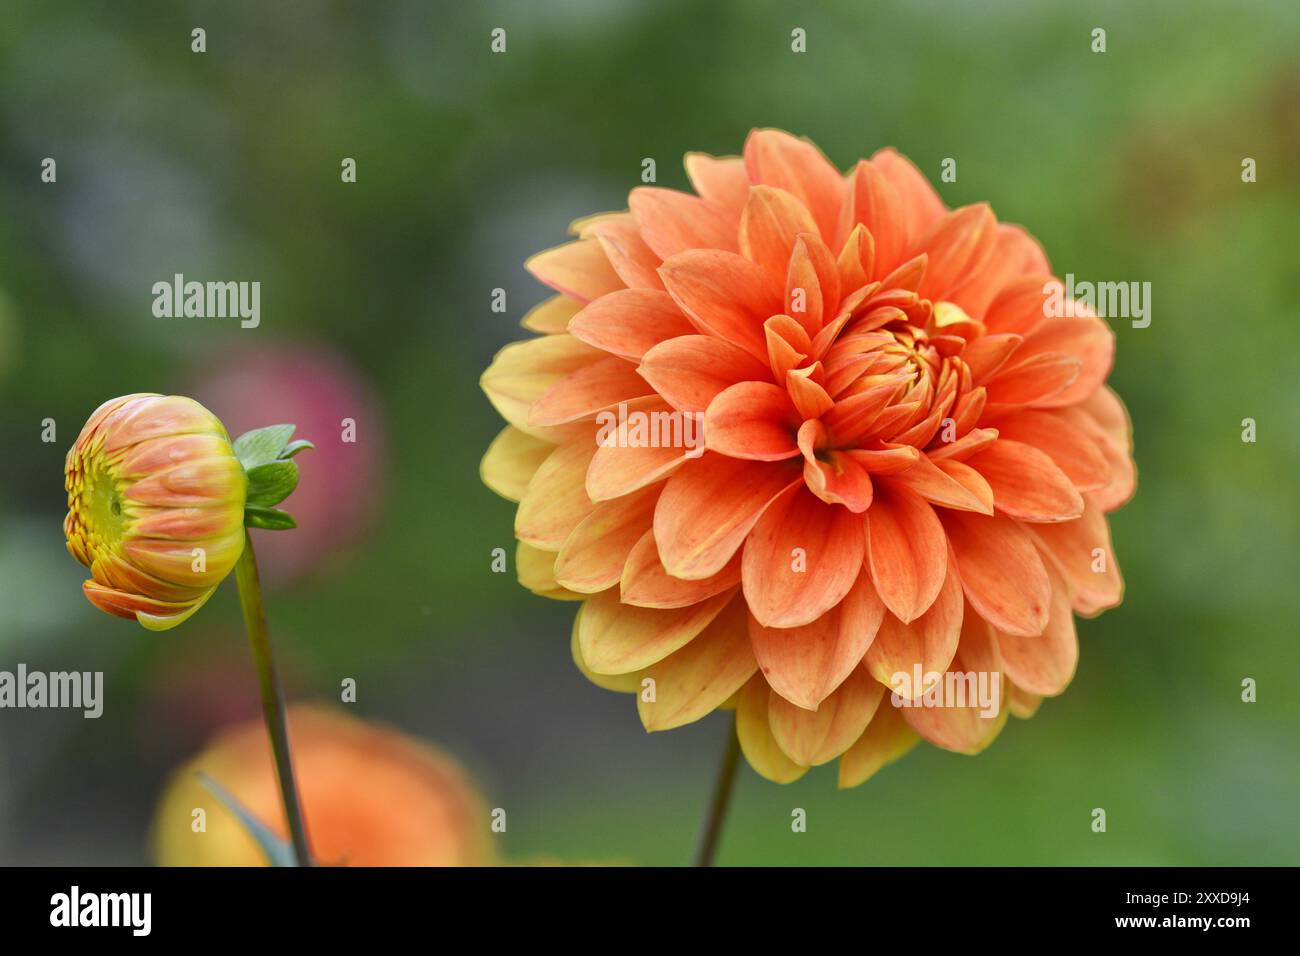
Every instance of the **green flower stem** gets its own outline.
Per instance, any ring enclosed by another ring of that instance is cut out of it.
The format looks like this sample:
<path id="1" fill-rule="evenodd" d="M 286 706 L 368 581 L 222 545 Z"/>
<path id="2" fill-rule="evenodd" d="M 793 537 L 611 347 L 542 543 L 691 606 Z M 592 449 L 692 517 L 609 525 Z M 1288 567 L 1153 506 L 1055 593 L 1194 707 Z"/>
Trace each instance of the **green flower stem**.
<path id="1" fill-rule="evenodd" d="M 723 825 L 733 791 L 740 754 L 740 747 L 733 714 L 728 730 L 728 742 L 718 772 L 708 813 L 702 825 L 694 865 L 698 867 L 711 867 L 714 862 Z"/>
<path id="2" fill-rule="evenodd" d="M 258 673 L 265 721 L 271 742 L 281 795 L 295 856 L 299 866 L 311 866 L 310 849 L 291 762 L 284 699 L 275 667 L 258 570 L 251 537 L 246 530 L 244 548 L 236 567 L 236 576 L 243 615 Z"/>

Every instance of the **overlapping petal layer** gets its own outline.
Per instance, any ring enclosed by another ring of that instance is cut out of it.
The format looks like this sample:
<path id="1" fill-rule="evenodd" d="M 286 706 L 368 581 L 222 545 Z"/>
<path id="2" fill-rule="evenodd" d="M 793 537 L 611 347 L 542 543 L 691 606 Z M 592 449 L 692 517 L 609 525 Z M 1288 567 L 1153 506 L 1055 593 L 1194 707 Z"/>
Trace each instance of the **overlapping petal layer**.
<path id="1" fill-rule="evenodd" d="M 894 150 L 883 150 L 842 175 L 813 144 L 775 130 L 757 130 L 738 159 L 689 154 L 685 166 L 697 194 L 636 188 L 627 212 L 595 216 L 575 224 L 576 241 L 533 257 L 529 269 L 559 294 L 525 320 L 542 337 L 506 347 L 483 376 L 483 388 L 510 424 L 488 450 L 482 471 L 490 487 L 520 504 L 517 531 L 528 552 L 526 585 L 540 594 L 583 600 L 573 645 L 578 666 L 600 686 L 637 693 L 641 718 L 650 731 L 679 726 L 720 707 L 735 707 L 742 750 L 759 773 L 782 783 L 839 756 L 841 786 L 857 785 L 922 739 L 954 751 L 976 753 L 996 737 L 1008 713 L 1028 717 L 1041 698 L 1064 691 L 1078 659 L 1074 614 L 1092 615 L 1120 602 L 1122 585 L 1105 517 L 1133 494 L 1135 479 L 1128 415 L 1106 383 L 1115 345 L 1107 324 L 1079 307 L 1058 318 L 1047 307 L 1060 294 L 1041 247 L 1019 226 L 1001 224 L 984 203 L 950 211 L 918 170 Z M 948 698 L 955 673 L 978 675 L 1000 695 L 996 708 Z"/>

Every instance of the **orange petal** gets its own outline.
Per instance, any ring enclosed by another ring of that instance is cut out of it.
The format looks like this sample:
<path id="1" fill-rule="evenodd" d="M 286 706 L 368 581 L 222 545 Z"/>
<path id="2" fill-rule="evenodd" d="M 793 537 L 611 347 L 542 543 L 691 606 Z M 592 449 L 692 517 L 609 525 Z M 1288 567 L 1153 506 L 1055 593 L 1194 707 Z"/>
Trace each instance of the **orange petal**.
<path id="1" fill-rule="evenodd" d="M 555 446 L 527 434 L 508 424 L 491 443 L 480 464 L 480 476 L 486 485 L 501 496 L 517 502 L 523 497 L 528 483 Z"/>
<path id="2" fill-rule="evenodd" d="M 807 208 L 795 195 L 782 189 L 762 185 L 752 186 L 741 218 L 738 238 L 741 254 L 763 271 L 770 280 L 779 281 L 784 288 L 793 249 L 800 234 L 815 233 L 817 227 Z"/>
<path id="3" fill-rule="evenodd" d="M 1019 519 L 1036 522 L 1054 522 L 1067 521 L 1082 515 L 1084 501 L 1065 473 L 1041 450 L 1020 442 L 1000 438 L 989 447 L 966 460 L 967 464 L 982 475 L 993 491 L 995 509 Z"/>
<path id="4" fill-rule="evenodd" d="M 886 443 L 885 447 L 874 449 L 857 449 L 844 453 L 850 458 L 865 469 L 868 473 L 884 476 L 895 475 L 908 470 L 919 460 L 921 454 L 914 446 L 890 446 Z"/>
<path id="5" fill-rule="evenodd" d="M 813 711 L 798 707 L 772 690 L 769 699 L 769 720 L 772 733 L 778 745 L 795 763 L 806 766 L 822 765 L 839 756 L 859 739 L 870 722 L 884 695 L 884 687 L 873 679 L 860 667 L 856 667 L 847 679 Z"/>
<path id="6" fill-rule="evenodd" d="M 124 497 L 142 504 L 168 508 L 210 507 L 217 501 L 237 501 L 244 484 L 240 462 L 227 452 L 222 455 L 185 461 L 156 472 L 129 485 L 124 492 Z M 151 439 L 135 447 L 154 444 Z"/>
<path id="7" fill-rule="evenodd" d="M 583 303 L 563 295 L 556 295 L 545 300 L 527 312 L 521 322 L 524 328 L 540 334 L 556 334 L 565 332 L 571 320 L 583 307 Z"/>
<path id="8" fill-rule="evenodd" d="M 769 689 L 761 674 L 754 674 L 739 692 L 736 709 L 736 731 L 742 751 L 753 769 L 763 777 L 777 783 L 790 783 L 802 776 L 808 768 L 797 764 L 788 757 L 776 741 L 771 731 L 769 717 Z"/>
<path id="9" fill-rule="evenodd" d="M 795 438 L 801 420 L 785 390 L 771 383 L 752 381 L 732 385 L 716 396 L 708 407 L 703 426 L 708 449 L 736 458 L 764 461 L 775 461 L 793 457 L 800 453 Z"/>
<path id="10" fill-rule="evenodd" d="M 192 616 L 202 607 L 215 591 L 215 587 L 190 602 L 176 603 L 157 601 L 140 595 L 121 592 L 102 587 L 92 580 L 88 580 L 83 583 L 83 592 L 90 602 L 105 612 L 128 619 L 133 618 L 147 630 L 162 631 L 174 628 Z"/>
<path id="11" fill-rule="evenodd" d="M 700 331 L 740 346 L 764 363 L 767 357 L 763 325 L 768 317 L 780 311 L 780 293 L 760 267 L 733 253 L 716 250 L 695 249 L 678 254 L 666 260 L 660 271 L 666 289 L 694 326 Z"/>
<path id="12" fill-rule="evenodd" d="M 827 413 L 835 404 L 818 380 L 823 375 L 820 363 L 805 368 L 789 370 L 786 375 L 786 390 L 803 420 L 818 418 Z"/>
<path id="13" fill-rule="evenodd" d="M 1085 510 L 1080 520 L 1060 524 L 1031 526 L 1027 530 L 1039 543 L 1069 588 L 1074 609 L 1081 615 L 1092 616 L 1121 602 L 1123 594 L 1123 581 L 1114 553 L 1107 521 L 1103 512 L 1091 495 L 1085 495 Z"/>
<path id="14" fill-rule="evenodd" d="M 882 767 L 899 759 L 912 749 L 920 739 L 916 733 L 903 719 L 899 710 L 885 700 L 876 710 L 871 721 L 862 735 L 840 758 L 838 785 L 841 789 L 857 786 L 869 779 Z"/>
<path id="15" fill-rule="evenodd" d="M 1041 406 L 1048 404 L 1053 397 L 1060 394 L 1078 378 L 1082 365 L 1081 360 L 1069 354 L 1058 352 L 1042 352 L 1022 359 L 1019 355 L 989 380 L 987 388 L 989 406 L 1003 406 L 1009 408 L 1028 405 Z"/>
<path id="16" fill-rule="evenodd" d="M 662 283 L 657 272 L 662 260 L 643 239 L 633 216 L 623 213 L 596 217 L 579 232 L 582 238 L 590 236 L 597 238 L 612 268 L 628 288 L 635 289 L 662 290 Z"/>
<path id="17" fill-rule="evenodd" d="M 579 638 L 582 625 L 583 608 L 580 607 L 575 617 L 571 633 L 571 655 L 575 664 L 583 675 L 593 684 L 604 689 L 621 693 L 638 693 L 641 689 L 641 675 L 637 672 L 613 675 L 598 674 L 589 667 L 583 658 Z"/>
<path id="18" fill-rule="evenodd" d="M 828 242 L 834 240 L 845 183 L 835 166 L 810 142 L 778 130 L 764 129 L 751 132 L 744 146 L 744 160 L 750 181 L 780 188 L 796 196 L 811 213 L 824 240 Z"/>
<path id="19" fill-rule="evenodd" d="M 1088 397 L 1104 383 L 1112 367 L 1115 344 L 1114 334 L 1102 319 L 1091 317 L 1061 317 L 1049 319 L 1038 325 L 1026 339 L 1017 356 L 1017 361 L 1028 360 L 1037 355 L 1069 355 L 1081 363 L 1079 372 L 1066 387 L 1035 403 L 1047 407 L 1060 407 L 1074 404 Z"/>
<path id="20" fill-rule="evenodd" d="M 808 625 L 792 628 L 766 628 L 751 618 L 750 635 L 755 655 L 766 679 L 775 692 L 796 706 L 811 710 L 816 709 L 861 663 L 878 631 L 884 614 L 884 608 L 864 570 L 840 605 Z"/>
<path id="21" fill-rule="evenodd" d="M 920 696 L 927 688 L 928 675 L 944 673 L 956 653 L 962 626 L 964 601 L 959 576 L 955 568 L 948 567 L 937 598 L 924 614 L 909 624 L 901 621 L 892 613 L 885 615 L 875 639 L 866 655 L 866 665 L 873 677 L 903 697 L 912 698 Z M 920 669 L 920 682 L 916 678 L 916 668 Z M 903 675 L 907 680 L 901 683 L 898 675 Z"/>
<path id="22" fill-rule="evenodd" d="M 1047 274 L 1029 274 L 1018 277 L 1007 283 L 989 304 L 984 313 L 983 321 L 989 333 L 1012 333 L 1026 336 L 1045 320 L 1049 310 L 1049 304 L 1063 293 L 1060 281 Z"/>
<path id="23" fill-rule="evenodd" d="M 960 355 L 970 369 L 972 384 L 981 385 L 1006 362 L 1024 340 L 1022 336 L 1010 333 L 1003 333 L 983 336 L 969 343 Z"/>
<path id="24" fill-rule="evenodd" d="M 529 411 L 532 405 L 553 386 L 575 371 L 604 357 L 601 352 L 567 334 L 556 334 L 513 343 L 499 351 L 480 379 L 480 385 L 491 403 L 508 423 L 537 438 L 557 442 L 565 436 L 562 430 L 543 428 L 529 424 Z"/>
<path id="25" fill-rule="evenodd" d="M 894 187 L 899 197 L 909 229 L 909 238 L 914 241 L 931 229 L 946 213 L 946 206 L 926 177 L 915 166 L 912 162 L 889 146 L 874 153 L 869 162 L 884 175 Z"/>
<path id="26" fill-rule="evenodd" d="M 1110 466 L 1094 438 L 1061 414 L 1047 411 L 1022 410 L 999 419 L 997 431 L 1002 438 L 1030 445 L 1047 454 L 1066 475 L 1077 490 L 1088 491 L 1106 487 L 1110 481 Z"/>
<path id="27" fill-rule="evenodd" d="M 686 171 L 692 186 L 701 197 L 734 214 L 737 220 L 747 198 L 750 184 L 743 160 L 738 157 L 713 157 L 702 153 L 692 152 L 686 154 L 684 161 Z"/>
<path id="28" fill-rule="evenodd" d="M 516 537 L 544 550 L 558 551 L 568 536 L 595 507 L 585 491 L 585 474 L 597 447 L 589 436 L 575 438 L 563 445 L 556 447 L 541 465 L 529 484 L 516 512 L 515 525 Z"/>
<path id="29" fill-rule="evenodd" d="M 594 417 L 598 412 L 651 394 L 651 387 L 638 373 L 635 365 L 623 358 L 609 357 L 597 361 L 572 373 L 553 386 L 533 404 L 529 412 L 529 423 L 535 426 L 556 426 Z"/>
<path id="30" fill-rule="evenodd" d="M 890 379 L 855 393 L 837 403 L 823 415 L 823 423 L 829 431 L 836 445 L 848 445 L 857 441 L 875 425 L 893 397 L 899 393 L 900 385 L 897 380 Z"/>
<path id="31" fill-rule="evenodd" d="M 628 204 L 642 237 L 651 250 L 663 260 L 687 250 L 715 249 L 733 251 L 736 247 L 734 226 L 725 210 L 701 198 L 673 190 L 656 187 L 637 187 L 629 193 Z"/>
<path id="32" fill-rule="evenodd" d="M 989 447 L 998 440 L 999 430 L 995 428 L 977 428 L 971 430 L 958 440 L 946 444 L 940 443 L 937 447 L 932 443 L 925 453 L 935 463 L 946 460 L 956 462 L 964 462 L 973 455 Z"/>
<path id="33" fill-rule="evenodd" d="M 661 559 L 668 573 L 676 577 L 694 579 L 710 577 L 726 565 L 772 501 L 793 484 L 800 481 L 802 467 L 796 462 L 749 462 L 706 452 L 703 457 L 688 462 L 668 481 L 655 512 L 654 531 Z"/>
<path id="34" fill-rule="evenodd" d="M 973 317 L 982 318 L 997 295 L 1014 280 L 1025 274 L 1043 274 L 1051 272 L 1046 258 L 1037 242 L 1021 227 L 1009 224 L 998 224 L 994 252 L 983 268 L 948 293 L 948 299 L 958 305 Z"/>
<path id="35" fill-rule="evenodd" d="M 516 546 L 516 571 L 519 584 L 539 596 L 554 600 L 583 600 L 585 595 L 565 588 L 556 581 L 554 571 L 557 556 L 555 552 L 541 550 L 521 541 Z"/>
<path id="36" fill-rule="evenodd" d="M 660 489 L 655 487 L 616 499 L 598 503 L 594 509 L 567 537 L 555 561 L 554 574 L 558 585 L 577 592 L 594 593 L 606 590 L 619 582 L 626 562 L 633 548 L 642 537 L 650 532 L 654 509 Z"/>
<path id="37" fill-rule="evenodd" d="M 1051 593 L 1050 581 L 1029 533 L 1012 519 L 1000 516 L 988 517 L 957 511 L 945 511 L 941 519 L 948 534 L 966 596 L 981 617 L 999 630 L 1025 636 L 1040 635 L 1047 623 Z"/>
<path id="38" fill-rule="evenodd" d="M 1002 676 L 995 646 L 987 624 L 974 614 L 966 614 L 964 619 L 958 652 L 948 673 L 970 678 L 971 683 L 953 681 L 953 695 L 961 695 L 966 700 L 939 699 L 943 706 L 917 706 L 925 703 L 927 698 L 900 709 L 904 720 L 925 739 L 939 747 L 960 753 L 975 754 L 986 748 L 996 737 L 1006 722 L 1009 711 L 1003 700 Z M 985 682 L 984 690 L 988 695 L 989 709 L 997 712 L 986 716 L 979 700 L 981 674 Z"/>
<path id="39" fill-rule="evenodd" d="M 835 259 L 823 241 L 813 233 L 799 234 L 790 255 L 785 285 L 786 292 L 785 303 L 787 313 L 796 318 L 810 334 L 816 334 L 827 323 L 834 319 L 840 299 L 840 287 Z"/>
<path id="40" fill-rule="evenodd" d="M 913 491 L 929 502 L 951 509 L 970 511 L 985 514 L 993 514 L 993 502 L 991 490 L 986 493 L 987 483 L 969 468 L 956 462 L 932 461 L 925 455 L 921 455 L 910 469 L 889 476 L 889 481 Z"/>
<path id="41" fill-rule="evenodd" d="M 109 451 L 126 448 L 149 439 L 184 433 L 199 433 L 218 434 L 214 417 L 193 400 L 173 395 L 170 401 L 155 393 L 134 393 L 104 402 L 90 416 L 75 442 L 77 448 L 89 448 L 96 442 L 102 442 Z"/>
<path id="42" fill-rule="evenodd" d="M 1076 425 L 1095 436 L 1095 442 L 1106 458 L 1111 470 L 1111 481 L 1105 488 L 1096 490 L 1092 495 L 1099 507 L 1108 512 L 1120 507 L 1131 498 L 1136 486 L 1136 466 L 1132 458 L 1133 444 L 1131 423 L 1122 402 L 1109 387 L 1103 386 L 1092 393 L 1090 397 L 1075 407 L 1061 410 Z"/>
<path id="43" fill-rule="evenodd" d="M 881 289 L 894 290 L 899 289 L 916 292 L 925 276 L 928 268 L 928 254 L 922 253 L 907 260 L 898 266 L 881 281 Z"/>
<path id="44" fill-rule="evenodd" d="M 873 499 L 873 487 L 869 472 L 852 454 L 836 450 L 820 451 L 826 440 L 826 430 L 820 421 L 812 420 L 803 423 L 798 432 L 798 444 L 804 458 L 804 480 L 809 490 L 819 498 L 829 504 L 842 504 L 855 514 L 861 514 L 869 508 Z"/>
<path id="45" fill-rule="evenodd" d="M 594 439 L 597 448 L 586 473 L 586 492 L 593 502 L 618 498 L 666 478 L 686 461 L 702 454 L 702 428 L 697 417 L 690 413 L 679 413 L 657 398 L 630 404 L 621 421 L 608 412 Z"/>
<path id="46" fill-rule="evenodd" d="M 626 286 L 611 265 L 599 241 L 593 238 L 566 243 L 534 255 L 525 261 L 525 266 L 537 279 L 558 292 L 585 303 Z"/>
<path id="47" fill-rule="evenodd" d="M 1008 634 L 994 630 L 994 638 L 1006 674 L 1021 688 L 1035 695 L 1054 696 L 1064 691 L 1072 679 L 1077 665 L 1079 650 L 1073 614 L 1067 589 L 1052 569 L 1048 575 L 1053 578 L 1053 589 L 1047 626 L 1041 636 L 1027 637 Z"/>
<path id="48" fill-rule="evenodd" d="M 1133 452 L 1132 427 L 1126 408 L 1116 394 L 1108 387 L 1103 387 L 1082 402 L 1080 407 L 1100 425 L 1118 446 L 1128 453 Z"/>
<path id="49" fill-rule="evenodd" d="M 650 732 L 672 729 L 699 720 L 731 698 L 754 674 L 758 666 L 749 644 L 746 610 L 742 599 L 735 597 L 700 634 L 683 647 L 645 670 L 637 706 L 644 728 Z M 644 678 L 654 680 L 650 688 L 645 687 Z"/>
<path id="50" fill-rule="evenodd" d="M 710 335 L 685 335 L 656 345 L 644 354 L 639 373 L 674 407 L 686 412 L 704 412 L 715 397 L 726 388 L 739 382 L 769 379 L 769 373 L 766 365 L 738 346 Z"/>
<path id="51" fill-rule="evenodd" d="M 216 474 L 224 478 L 229 470 L 219 464 L 230 459 L 230 442 L 224 435 L 203 433 L 199 434 L 182 434 L 149 438 L 127 448 L 116 468 L 117 473 L 124 478 L 143 478 L 169 470 L 177 465 L 202 466 L 208 461 L 216 465 Z"/>
<path id="52" fill-rule="evenodd" d="M 765 627 L 789 628 L 811 623 L 839 603 L 853 586 L 863 565 L 864 537 L 861 519 L 844 508 L 822 502 L 800 483 L 772 502 L 755 525 L 746 542 L 742 563 L 743 590 L 753 616 Z"/>
<path id="53" fill-rule="evenodd" d="M 695 638 L 719 613 L 733 597 L 734 592 L 726 592 L 687 608 L 667 610 L 641 608 L 621 604 L 616 587 L 588 598 L 583 606 L 579 640 L 582 657 L 592 671 L 602 674 L 621 674 L 641 670 L 663 659 Z"/>
<path id="54" fill-rule="evenodd" d="M 700 602 L 740 584 L 741 578 L 740 557 L 738 553 L 716 574 L 708 578 L 689 580 L 672 577 L 663 568 L 651 529 L 636 544 L 626 558 L 620 581 L 620 598 L 623 603 L 641 607 L 660 608 L 680 608 Z"/>
<path id="55" fill-rule="evenodd" d="M 861 160 L 850 175 L 837 234 L 842 238 L 847 237 L 857 224 L 862 224 L 873 238 L 875 257 L 873 278 L 887 275 L 904 260 L 909 246 L 908 223 L 901 197 L 885 173 L 871 163 Z"/>
<path id="56" fill-rule="evenodd" d="M 853 226 L 837 259 L 837 266 L 840 276 L 842 290 L 857 290 L 867 285 L 874 270 L 875 256 L 874 239 L 866 227 L 859 223 Z"/>
<path id="57" fill-rule="evenodd" d="M 568 326 L 570 335 L 600 350 L 629 359 L 640 360 L 649 349 L 662 342 L 693 333 L 693 328 L 666 292 L 644 289 L 626 289 L 604 296 L 584 308 L 573 317 Z"/>
<path id="58" fill-rule="evenodd" d="M 790 371 L 800 366 L 812 351 L 812 344 L 807 332 L 802 325 L 790 316 L 782 314 L 770 317 L 764 322 L 764 332 L 768 355 L 768 360 L 774 379 L 783 382 Z"/>
<path id="59" fill-rule="evenodd" d="M 865 518 L 868 558 L 874 584 L 884 604 L 904 623 L 916 620 L 933 604 L 943 586 L 948 562 L 947 542 L 943 527 L 929 504 L 914 492 L 903 486 L 883 482 Z"/>
<path id="60" fill-rule="evenodd" d="M 1012 716 L 1022 720 L 1030 718 L 1037 712 L 1044 698 L 1018 687 L 1008 679 L 1005 679 L 1007 704 Z"/>

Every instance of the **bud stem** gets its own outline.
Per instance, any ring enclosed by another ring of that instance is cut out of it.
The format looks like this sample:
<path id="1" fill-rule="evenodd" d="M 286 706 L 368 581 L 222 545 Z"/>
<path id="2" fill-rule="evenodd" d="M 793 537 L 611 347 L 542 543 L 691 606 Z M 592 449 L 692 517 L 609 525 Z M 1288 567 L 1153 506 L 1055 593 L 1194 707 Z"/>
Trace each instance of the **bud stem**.
<path id="1" fill-rule="evenodd" d="M 295 856 L 299 866 L 311 866 L 310 850 L 291 762 L 284 699 L 275 666 L 257 565 L 250 534 L 245 530 L 245 546 L 236 566 L 236 576 L 243 615 L 258 673 L 265 721 L 272 746 L 277 777 Z"/>
<path id="2" fill-rule="evenodd" d="M 740 753 L 734 714 L 728 726 L 728 742 L 719 768 L 707 817 L 703 823 L 694 865 L 698 867 L 712 867 L 715 858 L 723 824 L 734 788 L 734 784 Z"/>

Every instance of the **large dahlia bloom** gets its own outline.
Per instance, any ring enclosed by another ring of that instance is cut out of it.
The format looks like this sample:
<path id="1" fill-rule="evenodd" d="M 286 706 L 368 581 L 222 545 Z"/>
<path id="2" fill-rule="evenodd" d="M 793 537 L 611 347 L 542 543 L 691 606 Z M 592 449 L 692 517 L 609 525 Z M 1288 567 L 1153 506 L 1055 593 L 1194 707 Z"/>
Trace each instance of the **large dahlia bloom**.
<path id="1" fill-rule="evenodd" d="M 557 292 L 524 320 L 540 336 L 504 348 L 482 378 L 486 394 L 510 424 L 491 445 L 481 469 L 487 485 L 517 502 L 518 577 L 539 595 L 582 601 L 571 644 L 576 663 L 599 686 L 636 693 L 646 729 L 668 729 L 734 705 L 742 750 L 759 774 L 783 783 L 839 756 L 841 786 L 857 785 L 922 738 L 949 750 L 975 754 L 997 736 L 1009 712 L 1024 718 L 1071 681 L 1078 653 L 1074 619 L 1118 604 L 1123 589 L 1104 516 L 1130 497 L 1135 477 L 1127 412 L 1105 384 L 1115 343 L 1106 324 L 1079 304 L 1060 317 L 1050 306 L 1061 294 L 1042 249 L 1020 226 L 999 223 L 985 203 L 949 210 L 913 164 L 886 149 L 842 175 L 812 144 L 778 131 L 755 131 L 740 158 L 685 157 L 696 196 L 657 187 L 632 190 L 628 210 L 575 222 L 576 240 L 531 258 L 529 271 Z M 995 709 L 949 693 L 954 675 L 980 675 L 1002 691 Z M 703 450 L 690 442 L 680 422 L 703 421 Z"/>

